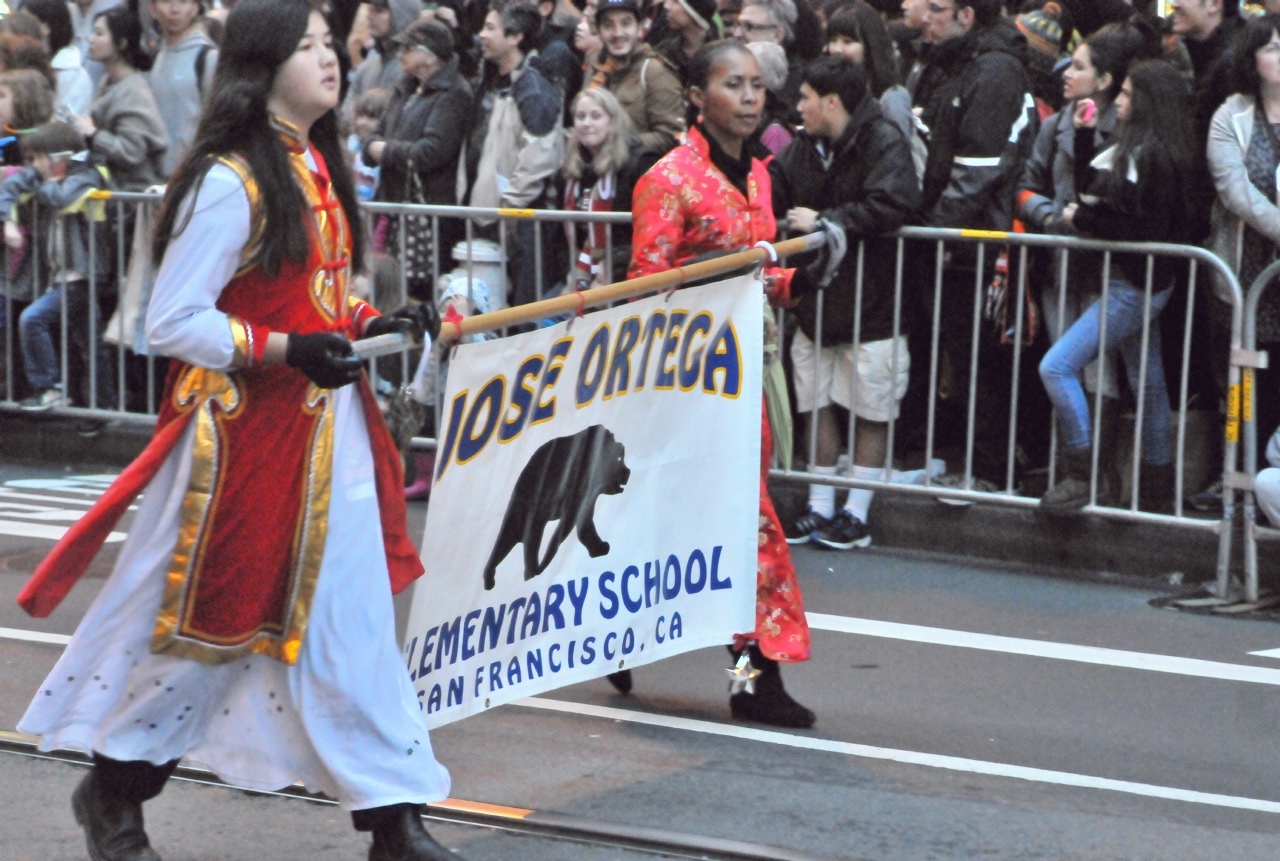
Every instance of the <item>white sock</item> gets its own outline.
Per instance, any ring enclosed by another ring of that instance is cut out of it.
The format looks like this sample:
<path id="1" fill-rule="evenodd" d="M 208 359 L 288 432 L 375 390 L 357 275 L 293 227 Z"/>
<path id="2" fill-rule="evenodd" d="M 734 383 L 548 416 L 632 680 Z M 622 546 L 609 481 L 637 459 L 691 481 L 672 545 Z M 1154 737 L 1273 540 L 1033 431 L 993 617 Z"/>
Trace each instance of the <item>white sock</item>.
<path id="1" fill-rule="evenodd" d="M 851 515 L 865 525 L 868 521 L 869 508 L 875 491 L 855 488 L 849 490 L 844 507 Z M 852 469 L 852 477 L 864 480 L 881 480 L 884 473 L 883 467 L 867 467 L 855 465 Z"/>
<path id="2" fill-rule="evenodd" d="M 829 520 L 835 514 L 835 486 L 820 484 L 809 484 L 809 508 Z M 811 469 L 815 474 L 834 476 L 837 471 L 837 466 L 815 466 Z"/>

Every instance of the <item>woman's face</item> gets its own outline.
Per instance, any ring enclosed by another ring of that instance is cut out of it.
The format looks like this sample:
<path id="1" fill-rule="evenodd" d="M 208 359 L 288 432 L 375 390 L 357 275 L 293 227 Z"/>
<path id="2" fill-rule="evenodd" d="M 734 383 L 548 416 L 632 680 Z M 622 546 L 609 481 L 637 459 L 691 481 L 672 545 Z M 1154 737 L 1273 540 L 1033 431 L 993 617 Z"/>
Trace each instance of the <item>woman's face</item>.
<path id="1" fill-rule="evenodd" d="M 1255 52 L 1256 68 L 1262 83 L 1275 85 L 1280 84 L 1280 33 L 1273 32 L 1270 41 Z"/>
<path id="2" fill-rule="evenodd" d="M 723 136 L 745 139 L 755 132 L 759 125 L 764 106 L 766 90 L 758 62 L 749 51 L 741 50 L 722 54 L 711 69 L 706 89 L 690 88 L 690 98 L 699 109 L 707 126 Z"/>
<path id="3" fill-rule="evenodd" d="M 594 154 L 607 140 L 611 126 L 611 118 L 593 98 L 585 96 L 578 98 L 574 111 L 574 130 L 577 140 L 587 149 Z"/>
<path id="4" fill-rule="evenodd" d="M 1117 120 L 1121 122 L 1127 122 L 1130 118 L 1132 110 L 1132 84 L 1131 79 L 1126 78 L 1115 100 L 1115 110 Z"/>
<path id="5" fill-rule="evenodd" d="M 14 118 L 14 112 L 13 95 L 11 89 L 6 86 L 0 86 L 0 126 L 12 126 Z"/>
<path id="6" fill-rule="evenodd" d="M 584 14 L 575 29 L 574 36 L 574 47 L 585 56 L 597 51 L 602 47 L 602 41 L 595 30 L 593 17 L 588 15 Z"/>
<path id="7" fill-rule="evenodd" d="M 1100 86 L 1096 69 L 1093 65 L 1091 51 L 1086 43 L 1081 43 L 1074 51 L 1070 65 L 1063 71 L 1063 93 L 1066 100 L 1091 98 L 1104 88 Z"/>
<path id="8" fill-rule="evenodd" d="M 856 64 L 863 64 L 865 56 L 865 49 L 862 43 L 842 34 L 834 34 L 828 42 L 826 51 L 829 55 L 846 58 Z"/>
<path id="9" fill-rule="evenodd" d="M 116 59 L 118 55 L 105 17 L 99 16 L 94 22 L 88 43 L 88 59 L 103 63 Z"/>
<path id="10" fill-rule="evenodd" d="M 287 119 L 310 123 L 337 106 L 339 97 L 338 63 L 328 25 L 318 12 L 311 11 L 307 29 L 293 54 L 279 69 L 272 87 L 271 100 L 279 105 Z"/>

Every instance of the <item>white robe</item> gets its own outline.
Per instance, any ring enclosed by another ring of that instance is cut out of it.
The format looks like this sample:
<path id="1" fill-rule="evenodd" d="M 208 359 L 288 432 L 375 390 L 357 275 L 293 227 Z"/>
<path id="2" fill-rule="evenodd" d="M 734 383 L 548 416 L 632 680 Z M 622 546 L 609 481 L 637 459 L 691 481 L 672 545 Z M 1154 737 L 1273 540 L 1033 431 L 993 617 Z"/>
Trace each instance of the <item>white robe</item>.
<path id="1" fill-rule="evenodd" d="M 177 758 L 206 767 L 231 785 L 272 791 L 302 781 L 308 789 L 336 797 L 347 810 L 443 800 L 451 787 L 448 772 L 434 758 L 423 716 L 395 639 L 393 608 L 374 483 L 374 468 L 362 404 L 353 386 L 336 391 L 331 502 L 323 560 L 309 618 L 296 665 L 260 655 L 217 666 L 150 652 L 149 646 L 178 532 L 195 426 L 193 422 L 144 493 L 114 570 L 21 721 L 19 731 L 41 735 L 40 749 L 74 749 L 120 760 L 146 760 L 158 765 Z M 148 339 L 156 352 L 219 371 L 230 368 L 235 346 L 226 317 L 213 304 L 236 270 L 249 233 L 249 202 L 239 177 L 221 164 L 212 169 L 199 190 L 190 224 L 170 245 L 158 276 L 148 316 Z"/>

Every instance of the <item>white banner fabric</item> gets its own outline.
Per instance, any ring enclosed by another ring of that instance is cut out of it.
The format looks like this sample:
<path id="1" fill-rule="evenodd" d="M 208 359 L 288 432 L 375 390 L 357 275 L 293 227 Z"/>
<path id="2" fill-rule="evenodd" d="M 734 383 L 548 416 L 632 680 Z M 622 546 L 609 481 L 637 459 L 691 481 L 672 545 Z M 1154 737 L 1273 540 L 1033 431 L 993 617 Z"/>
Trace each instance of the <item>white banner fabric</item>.
<path id="1" fill-rule="evenodd" d="M 754 629 L 761 427 L 763 299 L 760 281 L 750 275 L 624 304 L 526 334 L 460 346 L 450 364 L 422 555 L 426 573 L 416 584 L 403 652 L 429 726 L 439 726 L 511 701 L 716 644 Z"/>

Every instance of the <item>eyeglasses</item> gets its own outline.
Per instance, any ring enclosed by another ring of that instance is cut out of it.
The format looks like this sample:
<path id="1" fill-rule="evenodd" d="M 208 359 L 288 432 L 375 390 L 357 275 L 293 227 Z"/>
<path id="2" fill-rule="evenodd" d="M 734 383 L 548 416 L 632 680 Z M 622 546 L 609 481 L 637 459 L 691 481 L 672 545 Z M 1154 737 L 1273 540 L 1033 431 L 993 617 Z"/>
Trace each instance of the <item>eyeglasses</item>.
<path id="1" fill-rule="evenodd" d="M 930 3 L 927 8 L 930 15 L 942 15 L 946 13 L 954 11 L 955 7 L 953 6 L 940 6 L 934 3 Z"/>
<path id="2" fill-rule="evenodd" d="M 740 20 L 734 25 L 746 32 L 761 32 L 775 30 L 779 29 L 777 25 L 769 24 L 758 24 L 743 22 Z"/>

